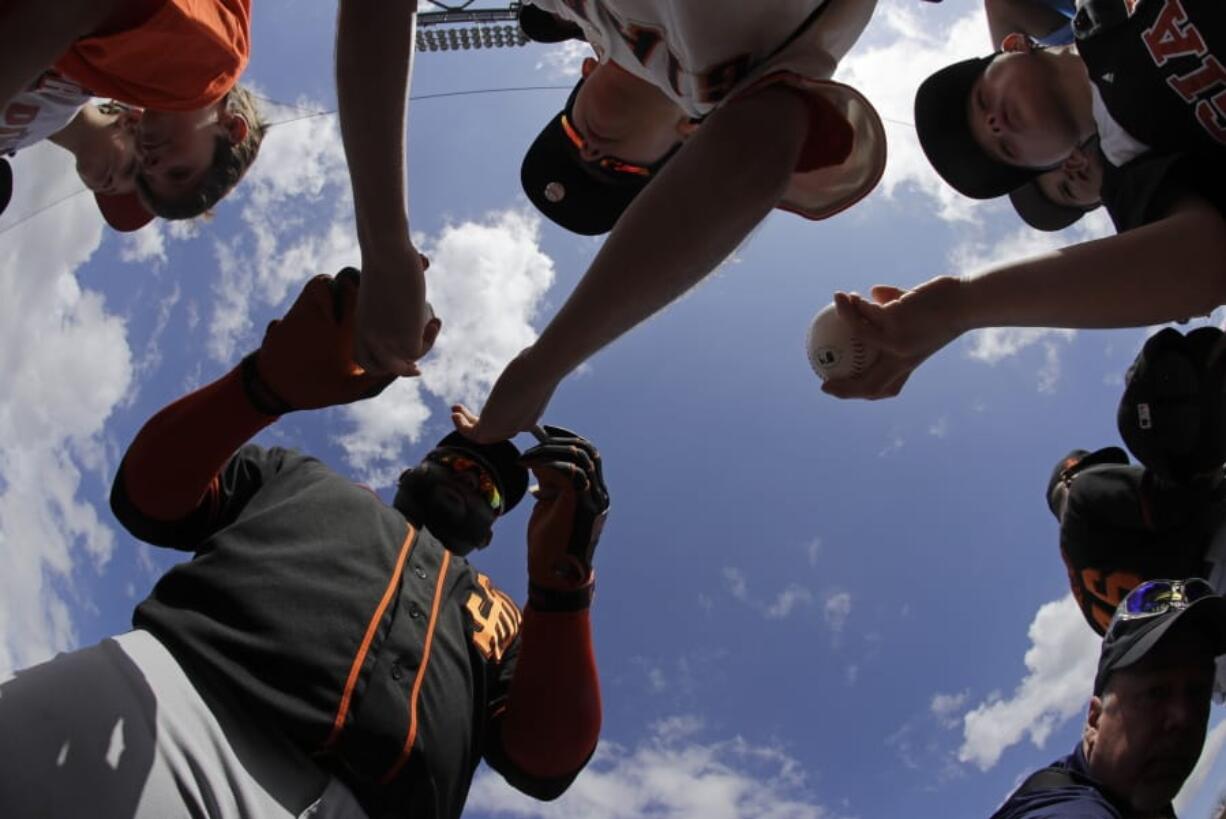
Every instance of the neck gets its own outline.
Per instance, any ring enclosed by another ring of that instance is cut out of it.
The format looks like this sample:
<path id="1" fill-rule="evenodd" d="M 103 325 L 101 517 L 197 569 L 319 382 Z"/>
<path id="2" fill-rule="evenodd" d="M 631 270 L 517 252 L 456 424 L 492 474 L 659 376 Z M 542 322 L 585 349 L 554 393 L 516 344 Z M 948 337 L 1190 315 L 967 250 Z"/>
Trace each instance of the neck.
<path id="1" fill-rule="evenodd" d="M 91 105 L 85 105 L 64 128 L 49 137 L 50 141 L 76 155 L 92 146 L 105 131 L 111 120 L 110 116 L 103 114 Z"/>
<path id="2" fill-rule="evenodd" d="M 1080 145 L 1097 133 L 1097 127 L 1093 114 L 1093 105 L 1092 86 L 1087 68 L 1074 45 L 1050 49 L 1057 80 L 1060 96 L 1076 127 Z"/>

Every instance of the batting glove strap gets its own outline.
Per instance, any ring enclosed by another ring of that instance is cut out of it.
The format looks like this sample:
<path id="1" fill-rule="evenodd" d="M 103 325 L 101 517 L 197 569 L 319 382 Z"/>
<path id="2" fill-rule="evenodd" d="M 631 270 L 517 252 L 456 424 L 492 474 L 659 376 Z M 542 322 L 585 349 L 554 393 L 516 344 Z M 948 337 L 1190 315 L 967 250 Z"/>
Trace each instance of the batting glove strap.
<path id="1" fill-rule="evenodd" d="M 571 612 L 583 610 L 590 608 L 594 593 L 594 578 L 590 578 L 587 583 L 579 587 L 565 590 L 545 587 L 529 581 L 529 603 L 537 612 Z"/>
<path id="2" fill-rule="evenodd" d="M 257 363 L 258 351 L 254 351 L 243 358 L 240 367 L 241 382 L 245 393 L 252 406 L 258 411 L 268 416 L 281 416 L 295 409 L 278 396 L 264 381 L 259 374 Z"/>

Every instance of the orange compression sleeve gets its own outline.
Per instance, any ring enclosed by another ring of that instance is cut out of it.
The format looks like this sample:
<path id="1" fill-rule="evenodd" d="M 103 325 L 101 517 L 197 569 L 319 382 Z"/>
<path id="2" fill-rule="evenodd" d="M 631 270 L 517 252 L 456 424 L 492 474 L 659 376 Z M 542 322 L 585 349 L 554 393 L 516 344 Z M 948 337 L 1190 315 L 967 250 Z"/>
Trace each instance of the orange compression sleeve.
<path id="1" fill-rule="evenodd" d="M 537 612 L 529 605 L 524 608 L 520 647 L 502 727 L 502 744 L 507 757 L 525 773 L 535 777 L 548 778 L 572 774 L 583 766 L 597 744 L 601 723 L 601 705 L 598 674 L 592 642 L 588 609 L 570 612 Z"/>
<path id="2" fill-rule="evenodd" d="M 275 421 L 276 417 L 261 413 L 252 406 L 243 389 L 239 367 L 222 378 L 170 404 L 151 418 L 140 431 L 126 453 L 120 475 L 128 501 L 142 516 L 161 521 L 183 520 L 207 500 L 207 494 L 215 485 L 214 478 L 237 449 L 258 432 Z"/>

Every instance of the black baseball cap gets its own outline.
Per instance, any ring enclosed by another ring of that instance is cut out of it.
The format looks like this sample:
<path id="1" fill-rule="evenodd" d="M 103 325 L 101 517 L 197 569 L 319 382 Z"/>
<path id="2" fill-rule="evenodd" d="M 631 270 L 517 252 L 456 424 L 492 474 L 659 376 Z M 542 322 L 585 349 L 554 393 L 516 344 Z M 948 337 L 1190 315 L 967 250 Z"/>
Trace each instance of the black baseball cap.
<path id="1" fill-rule="evenodd" d="M 1184 334 L 1169 326 L 1148 338 L 1125 375 L 1125 385 L 1117 412 L 1117 426 L 1124 443 L 1136 458 L 1156 475 L 1180 485 L 1220 468 L 1226 459 L 1226 337 L 1219 328 L 1204 326 Z"/>
<path id="2" fill-rule="evenodd" d="M 434 448 L 461 451 L 482 465 L 497 482 L 500 493 L 504 500 L 502 509 L 499 514 L 504 515 L 517 505 L 524 495 L 528 486 L 527 470 L 519 463 L 520 452 L 509 440 L 490 444 L 476 443 L 456 430 L 441 439 Z"/>
<path id="3" fill-rule="evenodd" d="M 556 43 L 574 39 L 585 40 L 583 30 L 578 24 L 558 17 L 529 3 L 521 5 L 518 14 L 518 25 L 528 39 L 541 43 Z"/>
<path id="4" fill-rule="evenodd" d="M 947 66 L 928 77 L 918 89 L 915 101 L 915 125 L 921 146 L 931 165 L 944 180 L 961 193 L 974 199 L 990 199 L 1005 195 L 1022 187 L 1042 173 L 1043 169 L 1022 168 L 1001 162 L 984 152 L 972 135 L 968 119 L 968 103 L 974 83 L 1001 51 L 988 56 L 970 59 Z"/>
<path id="5" fill-rule="evenodd" d="M 624 211 L 671 156 L 672 151 L 649 168 L 650 175 L 640 175 L 607 169 L 598 163 L 585 161 L 564 130 L 562 117 L 571 118 L 575 99 L 583 83 L 581 79 L 571 93 L 562 111 L 545 126 L 525 155 L 521 168 L 521 183 L 527 196 L 540 212 L 561 227 L 581 235 L 600 235 L 610 231 Z"/>
<path id="6" fill-rule="evenodd" d="M 1120 447 L 1110 446 L 1092 452 L 1082 449 L 1074 449 L 1056 463 L 1052 471 L 1047 485 L 1046 496 L 1049 508 L 1059 520 L 1060 512 L 1056 503 L 1055 490 L 1062 483 L 1090 467 L 1107 464 L 1116 465 L 1129 465 L 1128 455 Z"/>
<path id="7" fill-rule="evenodd" d="M 1172 607 L 1163 613 L 1131 619 L 1120 619 L 1121 613 L 1128 604 L 1128 598 L 1121 602 L 1103 640 L 1094 686 L 1095 697 L 1101 695 L 1111 673 L 1127 668 L 1139 662 L 1163 640 L 1177 624 L 1182 629 L 1196 629 L 1208 638 L 1214 658 L 1226 653 L 1226 599 L 1217 594 L 1208 594 L 1181 608 Z M 1198 582 L 1207 585 L 1204 580 L 1193 579 L 1185 582 Z M 1146 581 L 1160 583 L 1169 581 Z"/>
<path id="8" fill-rule="evenodd" d="M 1052 232 L 1061 230 L 1073 224 L 1087 213 L 1099 207 L 1099 205 L 1085 208 L 1060 204 L 1053 201 L 1043 192 L 1035 178 L 1008 194 L 1012 205 L 1020 217 L 1030 226 L 1038 230 Z"/>

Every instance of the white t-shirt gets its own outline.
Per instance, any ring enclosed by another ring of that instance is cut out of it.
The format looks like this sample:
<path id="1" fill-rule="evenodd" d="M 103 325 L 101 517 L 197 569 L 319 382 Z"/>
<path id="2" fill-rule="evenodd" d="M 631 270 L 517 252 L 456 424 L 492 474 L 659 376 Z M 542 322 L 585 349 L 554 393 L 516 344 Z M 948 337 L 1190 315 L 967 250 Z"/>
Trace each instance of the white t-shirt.
<path id="1" fill-rule="evenodd" d="M 76 83 L 49 69 L 0 110 L 0 154 L 7 154 L 40 141 L 64 128 L 93 95 Z"/>
<path id="2" fill-rule="evenodd" d="M 865 29 L 877 0 L 530 0 L 533 5 L 579 25 L 602 62 L 611 61 L 662 90 L 690 117 L 704 117 L 722 104 L 757 86 L 779 82 L 801 88 L 833 104 L 851 126 L 854 136 L 851 153 L 842 163 L 795 174 L 780 206 L 814 219 L 824 218 L 845 209 L 871 191 L 879 179 L 885 163 L 885 132 L 872 105 L 856 90 L 830 80 L 838 64 Z M 824 5 L 819 17 L 784 49 L 776 50 L 803 26 L 812 12 Z"/>

